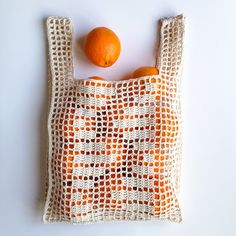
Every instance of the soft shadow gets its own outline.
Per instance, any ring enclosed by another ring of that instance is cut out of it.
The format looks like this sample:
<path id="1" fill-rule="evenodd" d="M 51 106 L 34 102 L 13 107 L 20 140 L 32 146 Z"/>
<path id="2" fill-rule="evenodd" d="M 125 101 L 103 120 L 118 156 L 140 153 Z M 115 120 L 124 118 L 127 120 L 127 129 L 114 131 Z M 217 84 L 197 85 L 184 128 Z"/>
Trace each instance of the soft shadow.
<path id="1" fill-rule="evenodd" d="M 76 37 L 73 43 L 73 61 L 74 65 L 75 75 L 77 75 L 77 65 L 79 65 L 79 67 L 83 65 L 86 67 L 91 64 L 91 63 L 86 56 L 84 52 L 84 46 L 83 46 L 86 35 L 83 36 L 77 37 Z M 79 76 L 80 75 L 80 71 L 78 71 Z"/>
<path id="2" fill-rule="evenodd" d="M 49 99 L 48 92 L 48 69 L 47 71 L 48 65 L 48 53 L 47 44 L 46 21 L 47 17 L 44 17 L 42 21 L 41 25 L 43 29 L 43 37 L 42 37 L 44 41 L 44 52 L 45 58 L 44 56 L 45 66 L 44 87 L 42 96 L 41 107 L 39 108 L 38 125 L 37 129 L 38 139 L 38 158 L 37 156 L 38 164 L 38 174 L 39 172 L 37 185 L 38 187 L 38 192 L 36 200 L 35 209 L 35 215 L 42 220 L 44 208 L 46 197 L 46 192 L 48 183 L 47 182 L 47 152 L 48 144 L 47 123 Z"/>
<path id="3" fill-rule="evenodd" d="M 77 53 L 76 60 L 83 61 L 81 62 L 88 63 L 89 61 L 85 55 L 83 47 L 84 41 L 86 36 L 85 35 L 80 37 L 79 36 L 76 40 L 75 45 L 76 49 L 75 47 L 76 50 L 74 51 Z"/>
<path id="4" fill-rule="evenodd" d="M 160 45 L 161 47 L 160 43 L 161 39 L 160 41 L 161 34 L 160 29 L 161 31 L 161 23 L 159 19 L 156 24 L 158 26 L 154 28 L 156 28 L 156 40 L 157 38 L 155 45 L 154 43 L 154 48 L 153 52 L 154 52 L 155 63 L 155 67 L 157 67 L 159 69 L 158 67 L 158 65 L 159 67 L 158 62 L 160 58 Z"/>

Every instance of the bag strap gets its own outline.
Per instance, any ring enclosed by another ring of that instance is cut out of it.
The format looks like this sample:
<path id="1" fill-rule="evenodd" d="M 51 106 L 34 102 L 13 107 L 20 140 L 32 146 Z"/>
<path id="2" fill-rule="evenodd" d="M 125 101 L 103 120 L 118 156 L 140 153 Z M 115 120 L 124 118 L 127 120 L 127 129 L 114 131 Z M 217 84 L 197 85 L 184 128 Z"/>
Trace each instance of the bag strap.
<path id="1" fill-rule="evenodd" d="M 168 18 L 164 18 L 160 20 L 161 25 L 160 38 L 160 43 L 159 52 L 157 56 L 157 67 L 162 75 L 170 77 L 180 75 L 181 73 L 183 57 L 183 47 L 185 19 L 183 15 L 179 15 L 177 16 Z"/>
<path id="2" fill-rule="evenodd" d="M 64 85 L 71 82 L 73 79 L 73 68 L 72 45 L 72 24 L 70 18 L 60 17 L 53 17 L 55 16 L 47 18 L 47 32 L 49 51 L 49 66 L 51 81 L 52 91 L 57 91 L 63 89 Z"/>

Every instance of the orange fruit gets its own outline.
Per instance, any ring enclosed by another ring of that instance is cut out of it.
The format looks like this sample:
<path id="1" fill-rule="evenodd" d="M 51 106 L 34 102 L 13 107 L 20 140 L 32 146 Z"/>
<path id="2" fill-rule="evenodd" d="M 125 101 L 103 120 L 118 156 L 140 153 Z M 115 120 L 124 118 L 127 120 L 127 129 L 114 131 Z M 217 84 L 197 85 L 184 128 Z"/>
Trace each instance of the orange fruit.
<path id="1" fill-rule="evenodd" d="M 133 73 L 132 77 L 135 78 L 136 78 L 144 76 L 153 75 L 158 75 L 159 73 L 158 69 L 154 67 L 150 67 L 146 66 L 145 67 L 141 67 L 135 70 Z"/>
<path id="2" fill-rule="evenodd" d="M 106 81 L 106 79 L 98 76 L 91 76 L 93 77 L 89 77 L 89 79 L 97 80 L 101 80 Z"/>
<path id="3" fill-rule="evenodd" d="M 84 50 L 87 57 L 91 62 L 98 66 L 103 67 L 108 67 L 114 64 L 117 60 L 120 54 L 121 48 L 120 40 L 119 39 L 117 35 L 111 30 L 105 27 L 97 27 L 90 31 L 86 37 L 84 43 Z"/>

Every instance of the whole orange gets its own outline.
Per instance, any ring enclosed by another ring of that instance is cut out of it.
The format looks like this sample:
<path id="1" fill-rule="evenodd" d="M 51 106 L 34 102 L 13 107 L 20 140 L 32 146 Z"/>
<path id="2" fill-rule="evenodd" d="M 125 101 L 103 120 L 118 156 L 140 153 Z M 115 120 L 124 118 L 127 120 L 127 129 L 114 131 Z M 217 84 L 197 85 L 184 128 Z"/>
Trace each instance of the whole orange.
<path id="1" fill-rule="evenodd" d="M 145 67 L 141 67 L 135 70 L 133 73 L 132 77 L 135 78 L 141 77 L 144 76 L 154 75 L 158 75 L 159 73 L 158 69 L 155 67 L 143 66 Z"/>
<path id="2" fill-rule="evenodd" d="M 111 30 L 105 27 L 97 27 L 90 31 L 86 37 L 84 43 L 84 50 L 87 57 L 91 62 L 98 66 L 103 67 L 108 67 L 114 64 L 117 60 L 120 54 L 121 48 L 120 40 L 119 39 L 117 35 Z"/>

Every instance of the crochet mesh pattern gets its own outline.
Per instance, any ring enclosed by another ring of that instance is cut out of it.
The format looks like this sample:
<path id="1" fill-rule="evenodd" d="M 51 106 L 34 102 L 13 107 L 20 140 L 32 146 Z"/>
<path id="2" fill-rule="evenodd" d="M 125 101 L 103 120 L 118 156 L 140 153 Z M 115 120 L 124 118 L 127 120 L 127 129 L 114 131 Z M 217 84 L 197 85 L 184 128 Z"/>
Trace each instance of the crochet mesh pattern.
<path id="1" fill-rule="evenodd" d="M 157 66 L 159 70 L 159 75 L 141 77 L 137 79 L 119 81 L 75 80 L 73 72 L 72 43 L 72 24 L 70 19 L 63 17 L 49 17 L 47 22 L 50 68 L 50 106 L 48 120 L 49 147 L 48 154 L 48 165 L 49 181 L 44 216 L 44 222 L 54 222 L 87 223 L 116 220 L 141 220 L 166 219 L 177 222 L 181 222 L 181 212 L 178 199 L 179 189 L 179 182 L 182 146 L 180 88 L 183 48 L 184 24 L 184 17 L 180 15 L 175 17 L 161 19 L 160 45 Z"/>

